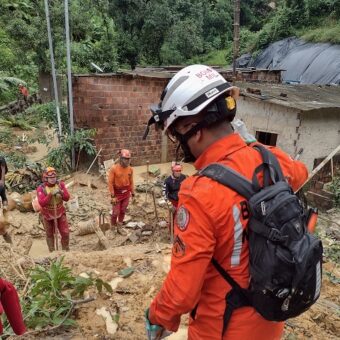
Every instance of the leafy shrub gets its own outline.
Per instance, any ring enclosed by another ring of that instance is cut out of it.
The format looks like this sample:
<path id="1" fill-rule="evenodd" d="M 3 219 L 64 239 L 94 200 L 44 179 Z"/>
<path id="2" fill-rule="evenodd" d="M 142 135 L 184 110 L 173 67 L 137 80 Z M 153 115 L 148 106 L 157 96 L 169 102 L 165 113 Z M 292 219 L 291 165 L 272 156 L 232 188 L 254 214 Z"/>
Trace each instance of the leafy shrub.
<path id="1" fill-rule="evenodd" d="M 58 128 L 58 124 L 56 112 L 56 106 L 54 101 L 48 103 L 40 104 L 36 104 L 26 110 L 27 115 L 33 115 L 37 117 L 41 120 L 45 120 L 48 123 L 49 127 L 54 128 L 57 132 Z M 62 127 L 62 131 L 63 135 L 67 134 L 69 130 L 69 117 L 66 105 L 60 105 L 60 115 Z"/>
<path id="2" fill-rule="evenodd" d="M 330 189 L 335 195 L 335 204 L 338 206 L 340 206 L 340 177 L 334 177 L 334 178 L 331 184 L 330 185 Z"/>
<path id="3" fill-rule="evenodd" d="M 70 313 L 74 305 L 74 299 L 83 298 L 85 291 L 92 286 L 102 293 L 103 287 L 107 292 L 112 293 L 112 289 L 110 285 L 99 278 L 90 277 L 86 278 L 73 275 L 70 268 L 66 267 L 63 263 L 63 256 L 52 261 L 48 267 L 40 266 L 36 266 L 30 273 L 29 278 L 31 283 L 26 294 L 22 299 L 21 304 L 26 325 L 30 328 L 35 329 L 41 329 L 50 326 L 54 326 L 62 324 L 65 326 L 70 326 L 76 323 L 71 317 Z M 5 327 L 9 324 L 6 319 Z"/>
<path id="4" fill-rule="evenodd" d="M 52 165 L 60 171 L 63 172 L 68 172 L 71 168 L 71 152 L 73 148 L 78 151 L 78 155 L 83 151 L 89 155 L 94 155 L 96 152 L 95 148 L 91 141 L 95 134 L 95 130 L 93 129 L 88 130 L 80 129 L 81 130 L 76 130 L 73 136 L 69 135 L 65 137 L 60 145 L 56 148 L 50 149 L 48 155 L 47 160 L 47 164 Z"/>

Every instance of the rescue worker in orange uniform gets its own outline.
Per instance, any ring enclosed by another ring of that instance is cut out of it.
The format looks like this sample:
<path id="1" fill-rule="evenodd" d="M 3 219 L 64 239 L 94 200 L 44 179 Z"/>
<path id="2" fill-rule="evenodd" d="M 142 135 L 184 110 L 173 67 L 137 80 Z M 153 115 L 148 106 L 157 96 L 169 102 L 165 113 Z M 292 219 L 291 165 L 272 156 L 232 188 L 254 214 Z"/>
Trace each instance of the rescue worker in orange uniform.
<path id="1" fill-rule="evenodd" d="M 250 279 L 249 272 L 249 250 L 247 238 L 244 237 L 247 226 L 247 219 L 242 212 L 242 204 L 244 198 L 229 188 L 207 177 L 199 176 L 192 176 L 182 182 L 179 194 L 179 203 L 175 224 L 175 237 L 172 250 L 171 268 L 160 290 L 147 311 L 146 328 L 149 339 L 160 339 L 178 330 L 182 314 L 191 313 L 188 332 L 188 340 L 221 340 L 274 340 L 282 338 L 284 323 L 267 321 L 251 307 L 242 307 L 234 311 L 223 335 L 223 318 L 226 307 L 225 298 L 231 287 L 217 271 L 211 261 L 214 257 L 219 263 L 241 287 L 248 288 Z M 165 129 L 168 137 L 180 143 L 187 161 L 193 161 L 197 171 L 214 162 L 226 165 L 249 179 L 252 178 L 255 168 L 263 162 L 260 153 L 245 143 L 238 133 L 234 133 L 231 124 L 236 112 L 236 100 L 239 90 L 231 86 L 215 69 L 202 65 L 192 65 L 181 70 L 172 78 L 164 90 L 159 104 L 151 108 L 153 115 L 147 127 L 154 123 Z M 295 191 L 307 178 L 307 170 L 304 164 L 293 159 L 277 147 L 269 147 L 279 161 L 284 174 Z"/>
<path id="2" fill-rule="evenodd" d="M 108 181 L 109 191 L 111 195 L 112 212 L 111 219 L 111 225 L 113 228 L 117 228 L 117 232 L 121 234 L 125 234 L 124 233 L 121 227 L 124 220 L 125 215 L 129 202 L 131 196 L 134 197 L 134 192 L 133 169 L 130 165 L 131 157 L 130 151 L 126 149 L 122 149 L 120 152 L 119 163 L 113 165 L 109 171 L 108 176 Z"/>
<path id="3" fill-rule="evenodd" d="M 43 182 L 37 189 L 37 196 L 39 204 L 41 207 L 41 213 L 46 234 L 46 239 L 49 250 L 51 252 L 55 250 L 55 243 L 58 241 L 54 238 L 57 236 L 55 228 L 58 229 L 61 236 L 61 242 L 62 250 L 69 251 L 69 228 L 65 208 L 63 202 L 68 202 L 70 195 L 63 181 L 57 181 L 57 171 L 52 167 L 47 167 L 43 173 Z"/>

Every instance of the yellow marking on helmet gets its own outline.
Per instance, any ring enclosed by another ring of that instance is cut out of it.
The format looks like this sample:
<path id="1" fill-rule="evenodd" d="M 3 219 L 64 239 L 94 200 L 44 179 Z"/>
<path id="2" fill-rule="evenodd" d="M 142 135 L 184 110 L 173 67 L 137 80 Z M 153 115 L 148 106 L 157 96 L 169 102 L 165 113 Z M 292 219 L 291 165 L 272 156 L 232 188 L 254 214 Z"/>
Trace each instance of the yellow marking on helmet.
<path id="1" fill-rule="evenodd" d="M 236 105 L 236 102 L 234 98 L 230 96 L 229 95 L 226 99 L 226 102 L 228 110 L 232 110 L 235 109 Z"/>

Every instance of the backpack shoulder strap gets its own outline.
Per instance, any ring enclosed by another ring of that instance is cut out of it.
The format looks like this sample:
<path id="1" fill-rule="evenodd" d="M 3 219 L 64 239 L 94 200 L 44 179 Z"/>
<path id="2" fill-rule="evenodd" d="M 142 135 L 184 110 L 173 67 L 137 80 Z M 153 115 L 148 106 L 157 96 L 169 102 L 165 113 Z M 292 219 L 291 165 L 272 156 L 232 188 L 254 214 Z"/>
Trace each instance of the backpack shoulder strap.
<path id="1" fill-rule="evenodd" d="M 260 152 L 264 164 L 267 165 L 270 171 L 270 175 L 271 179 L 274 183 L 278 181 L 283 181 L 285 180 L 282 171 L 281 167 L 275 155 L 269 150 L 264 146 L 261 144 L 256 144 L 252 146 Z"/>
<path id="2" fill-rule="evenodd" d="M 217 163 L 213 163 L 199 171 L 199 175 L 208 177 L 222 184 L 223 185 L 228 187 L 235 191 L 248 200 L 252 197 L 255 193 L 252 186 L 252 182 L 245 177 L 238 173 L 234 170 L 224 165 Z"/>

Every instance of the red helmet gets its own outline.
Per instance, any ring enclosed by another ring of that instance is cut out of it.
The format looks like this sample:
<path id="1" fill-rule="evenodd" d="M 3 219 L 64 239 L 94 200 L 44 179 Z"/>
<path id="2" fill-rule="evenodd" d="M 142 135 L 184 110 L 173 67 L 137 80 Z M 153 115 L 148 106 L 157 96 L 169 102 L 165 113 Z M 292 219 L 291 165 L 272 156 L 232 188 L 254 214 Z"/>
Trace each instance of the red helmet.
<path id="1" fill-rule="evenodd" d="M 48 178 L 53 178 L 57 177 L 57 173 L 55 169 L 56 168 L 51 167 L 47 167 L 44 171 L 43 174 L 42 179 L 43 177 L 43 182 L 46 182 Z"/>
<path id="2" fill-rule="evenodd" d="M 131 158 L 131 154 L 130 150 L 125 149 L 121 149 L 120 154 L 120 155 L 122 158 L 126 158 L 130 159 Z"/>
<path id="3" fill-rule="evenodd" d="M 174 164 L 173 166 L 172 164 L 172 171 L 175 172 L 181 172 L 182 170 L 182 165 L 178 164 Z"/>

